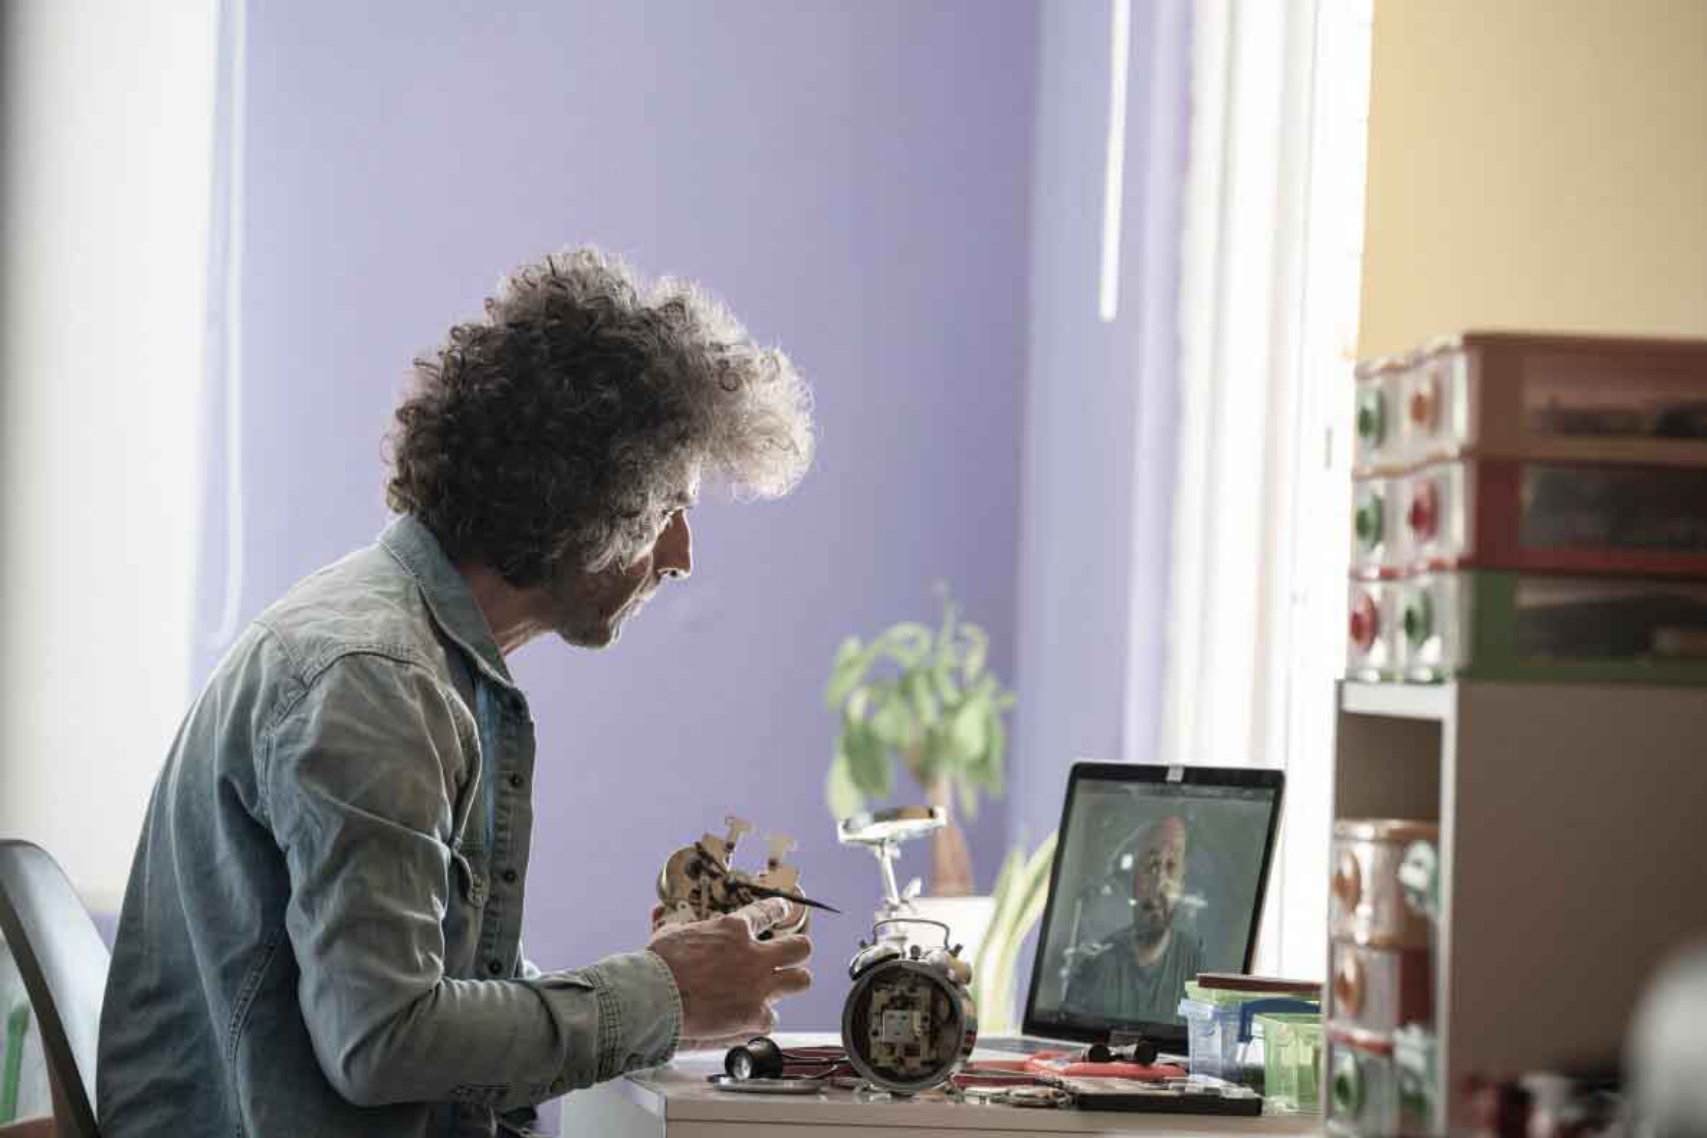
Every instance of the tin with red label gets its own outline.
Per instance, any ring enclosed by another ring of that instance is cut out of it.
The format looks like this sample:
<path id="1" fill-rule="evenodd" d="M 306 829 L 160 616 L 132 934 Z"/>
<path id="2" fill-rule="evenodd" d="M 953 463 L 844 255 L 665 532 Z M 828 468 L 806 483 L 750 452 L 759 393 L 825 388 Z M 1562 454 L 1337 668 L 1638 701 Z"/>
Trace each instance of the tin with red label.
<path id="1" fill-rule="evenodd" d="M 1475 568 L 1557 573 L 1707 577 L 1707 468 L 1615 466 L 1485 459 L 1428 465 L 1401 475 L 1358 480 L 1354 488 L 1352 575 L 1364 579 L 1401 577 L 1423 572 Z"/>

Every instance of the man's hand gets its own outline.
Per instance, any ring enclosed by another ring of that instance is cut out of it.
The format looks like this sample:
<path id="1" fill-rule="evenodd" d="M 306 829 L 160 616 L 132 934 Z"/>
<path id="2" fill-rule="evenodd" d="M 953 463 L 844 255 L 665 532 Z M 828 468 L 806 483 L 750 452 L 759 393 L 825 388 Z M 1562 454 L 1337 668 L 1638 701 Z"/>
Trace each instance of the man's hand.
<path id="1" fill-rule="evenodd" d="M 769 1033 L 777 1021 L 771 1005 L 782 997 L 805 991 L 810 985 L 810 973 L 803 966 L 811 952 L 811 941 L 803 935 L 788 936 L 761 943 L 757 936 L 792 917 L 795 907 L 778 897 L 752 903 L 734 913 L 696 922 L 665 927 L 656 932 L 647 947 L 671 968 L 683 1003 L 682 1048 Z"/>

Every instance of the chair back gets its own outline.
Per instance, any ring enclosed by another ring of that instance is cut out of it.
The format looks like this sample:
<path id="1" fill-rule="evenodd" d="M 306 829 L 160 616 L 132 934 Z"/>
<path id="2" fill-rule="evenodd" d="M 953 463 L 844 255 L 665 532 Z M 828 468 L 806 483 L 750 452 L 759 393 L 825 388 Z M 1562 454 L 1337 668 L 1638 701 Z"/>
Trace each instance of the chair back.
<path id="1" fill-rule="evenodd" d="M 61 1138 L 98 1138 L 94 1112 L 97 1046 L 100 1014 L 111 954 L 66 875 L 46 852 L 29 842 L 0 838 L 0 929 L 17 965 L 34 1010 L 50 1074 L 63 1109 L 60 1127 Z"/>

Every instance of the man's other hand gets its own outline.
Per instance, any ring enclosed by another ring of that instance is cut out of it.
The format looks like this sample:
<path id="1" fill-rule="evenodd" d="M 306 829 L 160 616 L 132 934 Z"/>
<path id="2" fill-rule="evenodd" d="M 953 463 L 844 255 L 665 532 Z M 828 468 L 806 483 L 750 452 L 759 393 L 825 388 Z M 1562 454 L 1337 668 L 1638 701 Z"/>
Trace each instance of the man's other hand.
<path id="1" fill-rule="evenodd" d="M 804 965 L 811 952 L 811 941 L 802 934 L 759 941 L 757 936 L 788 920 L 796 908 L 782 898 L 767 898 L 729 914 L 702 921 L 668 926 L 657 931 L 647 947 L 670 967 L 682 999 L 684 1050 L 692 1043 L 749 1037 L 774 1031 L 776 1017 L 771 1005 L 784 997 L 808 990 L 812 978 Z"/>

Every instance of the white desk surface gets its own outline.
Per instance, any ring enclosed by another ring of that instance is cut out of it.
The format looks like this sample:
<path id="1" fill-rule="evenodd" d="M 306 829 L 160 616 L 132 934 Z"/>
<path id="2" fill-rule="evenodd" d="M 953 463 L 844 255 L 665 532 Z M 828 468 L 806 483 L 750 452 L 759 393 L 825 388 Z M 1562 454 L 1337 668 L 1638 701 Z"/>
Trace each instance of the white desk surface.
<path id="1" fill-rule="evenodd" d="M 706 1081 L 708 1075 L 722 1072 L 723 1051 L 685 1053 L 664 1067 L 636 1073 L 564 1099 L 563 1134 L 568 1138 L 584 1134 L 717 1135 L 746 1133 L 756 1126 L 770 1126 L 767 1135 L 803 1134 L 821 1127 L 860 1127 L 875 1135 L 901 1135 L 932 1131 L 991 1133 L 1007 1138 L 1060 1134 L 1100 1135 L 1165 1134 L 1175 1138 L 1236 1134 L 1306 1134 L 1320 1131 L 1320 1115 L 1241 1117 L 1027 1108 L 951 1101 L 937 1092 L 906 1099 L 860 1099 L 851 1091 L 831 1088 L 814 1095 L 762 1095 L 720 1091 Z M 785 1047 L 837 1042 L 831 1035 L 784 1035 L 777 1040 Z M 977 1059 L 995 1055 L 980 1050 Z"/>

